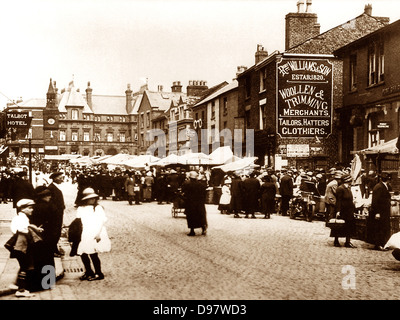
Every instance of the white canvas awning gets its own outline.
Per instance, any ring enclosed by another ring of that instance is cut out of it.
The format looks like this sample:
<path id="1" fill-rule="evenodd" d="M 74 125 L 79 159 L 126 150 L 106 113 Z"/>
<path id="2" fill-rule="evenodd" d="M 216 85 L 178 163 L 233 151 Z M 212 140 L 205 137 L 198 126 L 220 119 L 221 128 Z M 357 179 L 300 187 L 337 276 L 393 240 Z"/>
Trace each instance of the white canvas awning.
<path id="1" fill-rule="evenodd" d="M 352 151 L 353 154 L 359 153 L 362 154 L 376 154 L 380 153 L 380 154 L 384 153 L 391 154 L 398 154 L 399 152 L 398 148 L 396 146 L 398 138 L 395 138 L 395 139 L 385 142 L 382 144 L 378 145 L 368 148 L 357 151 Z"/>

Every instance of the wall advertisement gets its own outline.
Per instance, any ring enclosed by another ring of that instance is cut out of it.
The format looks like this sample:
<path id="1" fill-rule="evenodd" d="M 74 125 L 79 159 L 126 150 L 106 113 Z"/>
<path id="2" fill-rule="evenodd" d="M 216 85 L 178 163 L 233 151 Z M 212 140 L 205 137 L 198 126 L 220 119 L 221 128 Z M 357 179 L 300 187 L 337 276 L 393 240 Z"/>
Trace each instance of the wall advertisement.
<path id="1" fill-rule="evenodd" d="M 322 59 L 302 58 L 297 57 L 293 58 L 282 58 L 277 64 L 277 133 L 282 137 L 327 137 L 332 131 L 332 94 L 333 66 L 327 59 Z"/>

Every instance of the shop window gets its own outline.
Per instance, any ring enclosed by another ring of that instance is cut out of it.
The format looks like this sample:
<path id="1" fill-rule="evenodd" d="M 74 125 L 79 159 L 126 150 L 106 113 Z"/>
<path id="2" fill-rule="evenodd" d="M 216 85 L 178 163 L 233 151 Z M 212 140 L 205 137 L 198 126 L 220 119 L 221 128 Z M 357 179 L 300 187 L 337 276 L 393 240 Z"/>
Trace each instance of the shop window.
<path id="1" fill-rule="evenodd" d="M 384 142 L 385 137 L 384 136 L 384 129 L 379 129 L 378 126 L 379 122 L 383 121 L 384 118 L 383 113 L 373 113 L 368 116 L 368 147 L 372 147 L 380 144 Z"/>

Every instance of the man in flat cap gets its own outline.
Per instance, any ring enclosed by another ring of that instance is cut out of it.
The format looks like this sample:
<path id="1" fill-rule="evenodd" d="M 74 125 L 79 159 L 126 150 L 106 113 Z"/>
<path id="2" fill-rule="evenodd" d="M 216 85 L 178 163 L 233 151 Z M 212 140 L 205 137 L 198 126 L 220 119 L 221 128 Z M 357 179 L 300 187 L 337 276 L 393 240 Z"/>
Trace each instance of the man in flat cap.
<path id="1" fill-rule="evenodd" d="M 61 235 L 63 220 L 64 209 L 65 209 L 64 197 L 60 186 L 64 179 L 62 172 L 55 172 L 50 175 L 50 178 L 54 181 L 47 187 L 51 192 L 51 196 L 53 208 L 53 212 L 55 216 L 52 224 L 49 228 L 51 230 L 49 236 L 53 252 L 56 257 L 63 255 L 58 249 L 57 245 Z"/>

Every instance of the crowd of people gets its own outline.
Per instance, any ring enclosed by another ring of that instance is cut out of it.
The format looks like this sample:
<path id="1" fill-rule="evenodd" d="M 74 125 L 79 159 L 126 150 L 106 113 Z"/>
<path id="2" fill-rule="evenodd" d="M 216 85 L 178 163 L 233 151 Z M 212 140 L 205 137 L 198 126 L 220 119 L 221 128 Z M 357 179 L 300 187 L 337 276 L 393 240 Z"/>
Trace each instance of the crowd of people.
<path id="1" fill-rule="evenodd" d="M 354 248 L 351 239 L 355 231 L 356 198 L 371 199 L 368 221 L 368 241 L 373 244 L 377 250 L 386 250 L 384 246 L 390 236 L 390 221 L 391 197 L 390 176 L 386 174 L 378 175 L 372 171 L 367 173 L 363 169 L 355 179 L 350 168 L 339 168 L 308 170 L 291 168 L 280 170 L 265 168 L 255 170 L 236 172 L 226 172 L 201 168 L 190 170 L 183 168 L 145 168 L 141 170 L 127 170 L 120 168 L 108 169 L 101 166 L 95 167 L 82 167 L 68 166 L 57 170 L 49 176 L 38 170 L 33 171 L 31 182 L 25 167 L 21 172 L 5 169 L 0 174 L 0 200 L 4 203 L 12 202 L 17 214 L 10 225 L 14 235 L 25 235 L 25 241 L 22 249 L 12 250 L 11 255 L 18 260 L 20 267 L 17 284 L 18 288 L 17 296 L 29 297 L 38 287 L 43 277 L 40 271 L 45 265 L 54 266 L 54 258 L 63 255 L 57 245 L 61 235 L 65 205 L 60 185 L 65 179 L 77 185 L 77 193 L 75 201 L 80 228 L 77 244 L 73 244 L 75 254 L 80 256 L 85 267 L 81 280 L 100 280 L 104 278 L 98 253 L 110 251 L 111 245 L 105 227 L 106 215 L 98 200 L 126 201 L 128 205 L 139 205 L 144 202 L 171 203 L 175 206 L 178 199 L 182 200 L 179 204 L 184 208 L 189 231 L 188 236 L 196 236 L 195 229 L 201 227 L 201 235 L 206 235 L 208 226 L 206 210 L 207 190 L 213 190 L 221 214 L 231 215 L 235 218 L 256 218 L 256 213 L 260 213 L 268 220 L 272 214 L 288 215 L 296 190 L 305 191 L 311 190 L 324 201 L 326 208 L 326 222 L 333 218 L 342 218 L 345 222 L 345 227 L 339 232 L 333 229 L 330 235 L 334 240 L 334 246 L 340 247 L 339 238 L 345 237 L 344 247 Z M 359 195 L 353 193 L 356 185 Z"/>

